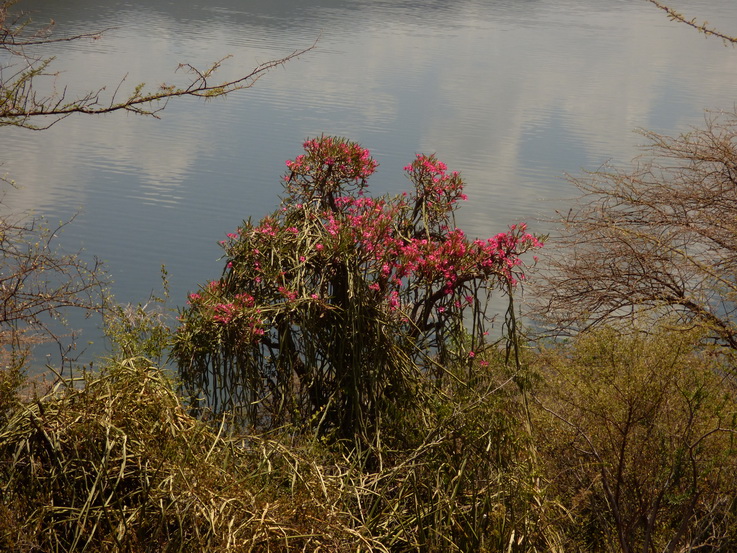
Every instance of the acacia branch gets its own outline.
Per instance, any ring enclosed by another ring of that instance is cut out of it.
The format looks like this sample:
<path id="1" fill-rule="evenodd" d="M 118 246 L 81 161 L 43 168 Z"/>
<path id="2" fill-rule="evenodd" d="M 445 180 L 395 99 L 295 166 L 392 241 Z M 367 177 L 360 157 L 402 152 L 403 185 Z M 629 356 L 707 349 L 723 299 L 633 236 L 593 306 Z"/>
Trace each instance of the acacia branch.
<path id="1" fill-rule="evenodd" d="M 45 130 L 60 120 L 73 114 L 97 115 L 121 111 L 126 111 L 141 115 L 155 116 L 166 107 L 166 102 L 173 98 L 188 96 L 210 99 L 226 95 L 235 91 L 252 87 L 265 73 L 315 48 L 316 42 L 309 47 L 295 51 L 285 57 L 260 64 L 245 76 L 233 80 L 212 84 L 210 80 L 226 58 L 217 61 L 205 70 L 200 70 L 189 64 L 180 64 L 177 70 L 184 70 L 194 75 L 192 81 L 184 87 L 162 84 L 157 90 L 150 92 L 143 92 L 144 84 L 138 85 L 128 97 L 120 101 L 116 101 L 116 96 L 125 78 L 119 84 L 108 103 L 102 104 L 101 97 L 105 87 L 72 101 L 66 101 L 66 89 L 56 96 L 39 99 L 34 95 L 32 79 L 42 75 L 47 63 L 20 75 L 10 87 L 2 86 L 0 101 L 0 126 L 11 125 L 36 130 Z M 42 125 L 35 124 L 32 119 L 53 117 L 53 120 Z"/>
<path id="2" fill-rule="evenodd" d="M 647 0 L 651 3 L 668 14 L 669 19 L 685 24 L 697 30 L 707 36 L 713 36 L 721 39 L 726 43 L 737 44 L 737 38 L 720 32 L 712 28 L 707 26 L 707 22 L 698 23 L 695 18 L 689 20 L 683 15 L 671 8 L 663 4 L 656 0 Z"/>
<path id="3" fill-rule="evenodd" d="M 20 39 L 12 34 L 7 34 L 0 39 L 0 48 L 12 51 L 13 48 L 44 45 L 56 43 L 79 41 L 83 39 L 98 40 L 108 31 L 116 29 L 118 27 L 109 27 L 97 32 L 81 34 L 67 37 L 49 38 L 38 38 Z M 52 20 L 48 28 L 50 29 L 56 23 Z"/>
<path id="4" fill-rule="evenodd" d="M 104 87 L 94 90 L 68 101 L 66 86 L 59 92 L 53 92 L 46 96 L 37 95 L 34 84 L 38 78 L 58 76 L 46 71 L 54 58 L 33 57 L 25 50 L 29 47 L 85 39 L 99 39 L 108 29 L 98 32 L 58 38 L 48 38 L 55 24 L 53 20 L 32 34 L 28 30 L 31 20 L 23 12 L 13 19 L 9 14 L 9 9 L 17 0 L 0 0 L 0 50 L 5 49 L 19 63 L 0 66 L 0 126 L 16 126 L 36 130 L 46 129 L 72 114 L 90 114 L 95 115 L 123 111 L 156 117 L 170 99 L 185 96 L 191 96 L 208 99 L 226 95 L 237 90 L 249 88 L 265 73 L 313 49 L 317 41 L 307 48 L 295 51 L 285 57 L 260 64 L 244 76 L 228 81 L 212 83 L 215 74 L 227 57 L 220 59 L 203 70 L 186 63 L 180 64 L 177 69 L 186 71 L 192 76 L 189 83 L 181 87 L 164 83 L 155 90 L 147 91 L 141 83 L 124 99 L 118 101 L 118 93 L 126 78 L 121 79 L 110 98 L 103 99 Z M 12 76 L 2 75 L 3 71 L 10 72 Z"/>
<path id="5" fill-rule="evenodd" d="M 28 14 L 22 11 L 12 17 L 8 10 L 19 1 L 17 0 L 0 0 L 0 49 L 5 49 L 14 54 L 21 54 L 13 49 L 28 46 L 35 46 L 86 39 L 97 40 L 106 32 L 114 27 L 107 28 L 93 33 L 85 33 L 67 37 L 49 38 L 57 22 L 52 19 L 29 36 L 26 36 L 26 32 L 32 21 Z"/>

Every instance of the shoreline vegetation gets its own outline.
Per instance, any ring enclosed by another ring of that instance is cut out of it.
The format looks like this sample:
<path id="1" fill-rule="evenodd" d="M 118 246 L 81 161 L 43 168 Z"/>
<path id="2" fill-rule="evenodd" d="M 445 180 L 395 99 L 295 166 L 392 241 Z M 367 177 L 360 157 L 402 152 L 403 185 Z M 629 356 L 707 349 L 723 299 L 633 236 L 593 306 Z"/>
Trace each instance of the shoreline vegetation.
<path id="1" fill-rule="evenodd" d="M 101 267 L 56 249 L 55 231 L 36 219 L 0 217 L 2 327 L 0 358 L 0 551 L 23 553 L 320 551 L 437 552 L 732 552 L 737 550 L 737 228 L 730 214 L 737 212 L 737 114 L 708 114 L 705 127 L 674 138 L 645 132 L 650 144 L 630 170 L 607 168 L 570 180 L 583 192 L 579 202 L 561 220 L 562 236 L 538 237 L 521 222 L 490 238 L 472 239 L 456 226 L 454 213 L 464 201 L 463 179 L 433 155 L 419 155 L 403 169 L 412 189 L 395 196 L 371 196 L 367 185 L 378 165 L 366 148 L 343 137 L 320 136 L 304 141 L 303 153 L 285 163 L 283 202 L 259 222 L 246 221 L 226 237 L 221 275 L 200 286 L 175 313 L 167 307 L 165 270 L 164 296 L 135 307 L 114 304 Z M 168 98 L 189 95 L 208 98 L 251 86 L 262 73 L 310 49 L 264 64 L 242 79 L 214 86 L 211 81 L 220 61 L 201 71 L 187 65 L 192 81 L 147 92 L 138 86 L 126 99 L 101 101 L 104 88 L 76 100 L 35 96 L 33 85 L 52 61 L 27 54 L 36 45 L 97 35 L 49 39 L 51 25 L 33 29 L 27 17 L 11 15 L 14 0 L 0 1 L 1 44 L 8 56 L 0 108 L 0 124 L 43 129 L 74 113 L 104 113 L 115 109 L 156 116 Z M 49 322 L 71 309 L 103 316 L 112 351 L 91 370 L 73 357 L 75 336 L 62 335 Z M 59 344 L 60 358 L 54 383 L 33 382 L 24 375 L 39 342 Z M 651 0 L 672 18 L 711 36 L 724 36 Z M 487 311 L 491 297 L 504 297 L 509 309 L 496 322 Z M 535 310 L 523 312 L 517 302 L 524 285 L 536 298 Z M 536 334 L 519 322 L 536 313 Z"/>
<path id="2" fill-rule="evenodd" d="M 368 151 L 345 139 L 324 136 L 304 142 L 305 153 L 286 164 L 284 204 L 258 223 L 247 222 L 224 241 L 223 275 L 192 293 L 174 321 L 158 298 L 139 308 L 110 307 L 106 323 L 113 351 L 97 371 L 80 371 L 78 379 L 60 379 L 49 389 L 33 388 L 22 376 L 26 357 L 7 357 L 0 384 L 0 549 L 10 551 L 525 551 L 730 551 L 737 547 L 737 393 L 733 348 L 709 322 L 683 310 L 645 311 L 630 319 L 589 326 L 567 340 L 527 337 L 516 321 L 515 290 L 526 280 L 520 256 L 543 245 L 520 224 L 488 240 L 469 240 L 453 223 L 452 214 L 463 199 L 463 179 L 432 156 L 420 156 L 405 168 L 416 190 L 393 197 L 371 198 L 366 184 L 376 166 Z M 484 293 L 505 293 L 510 303 L 501 339 L 489 340 Z M 178 366 L 178 375 L 165 367 L 169 358 Z"/>

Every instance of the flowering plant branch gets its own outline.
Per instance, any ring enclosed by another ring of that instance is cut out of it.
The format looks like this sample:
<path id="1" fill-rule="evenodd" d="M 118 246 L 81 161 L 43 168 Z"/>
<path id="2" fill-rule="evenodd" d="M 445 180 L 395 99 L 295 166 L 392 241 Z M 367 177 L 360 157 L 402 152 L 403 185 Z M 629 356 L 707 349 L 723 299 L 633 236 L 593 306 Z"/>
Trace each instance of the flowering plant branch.
<path id="1" fill-rule="evenodd" d="M 492 290 L 504 292 L 524 278 L 520 255 L 542 244 L 521 224 L 486 240 L 471 240 L 455 225 L 453 215 L 464 195 L 462 178 L 433 156 L 420 155 L 404 169 L 415 191 L 395 196 L 370 197 L 366 194 L 367 182 L 378 166 L 367 149 L 345 139 L 325 136 L 304 142 L 305 153 L 288 162 L 283 180 L 286 194 L 278 211 L 255 224 L 249 221 L 222 242 L 226 259 L 224 275 L 188 298 L 175 350 L 185 381 L 197 395 L 204 391 L 220 407 L 245 409 L 251 423 L 289 419 L 306 420 L 320 413 L 321 421 L 344 436 L 354 432 L 369 436 L 389 403 L 417 397 L 418 382 L 428 379 L 430 367 L 456 362 L 470 362 L 483 345 L 488 321 L 485 307 Z"/>

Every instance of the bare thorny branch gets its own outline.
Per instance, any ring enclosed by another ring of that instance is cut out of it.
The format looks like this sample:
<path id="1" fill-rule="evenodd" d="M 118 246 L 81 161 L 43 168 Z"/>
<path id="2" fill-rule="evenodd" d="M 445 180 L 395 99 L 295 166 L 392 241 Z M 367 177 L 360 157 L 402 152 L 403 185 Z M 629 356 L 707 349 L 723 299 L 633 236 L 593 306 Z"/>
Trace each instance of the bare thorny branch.
<path id="1" fill-rule="evenodd" d="M 95 313 L 101 309 L 105 283 L 102 271 L 98 261 L 86 263 L 77 252 L 67 253 L 58 249 L 55 242 L 66 222 L 53 229 L 45 228 L 42 221 L 20 217 L 15 219 L 6 215 L 0 218 L 0 342 L 6 355 L 13 351 L 29 350 L 31 344 L 42 342 L 55 343 L 59 348 L 62 366 L 70 359 L 70 353 L 75 347 L 74 334 L 62 324 L 66 310 L 71 308 L 89 314 Z"/>
<path id="2" fill-rule="evenodd" d="M 187 63 L 181 63 L 176 70 L 188 73 L 191 77 L 190 82 L 182 86 L 163 83 L 155 90 L 145 90 L 143 83 L 137 85 L 131 93 L 124 98 L 118 100 L 118 94 L 127 77 L 122 78 L 108 100 L 104 96 L 107 86 L 94 90 L 72 99 L 67 98 L 66 87 L 46 95 L 38 95 L 33 81 L 41 77 L 57 77 L 47 71 L 53 59 L 34 57 L 25 50 L 29 47 L 85 39 L 98 40 L 105 31 L 58 38 L 49 38 L 54 21 L 29 36 L 24 36 L 30 20 L 21 16 L 11 20 L 7 10 L 16 0 L 6 0 L 0 4 L 0 50 L 4 49 L 13 58 L 18 60 L 19 69 L 14 65 L 0 66 L 0 126 L 16 126 L 36 130 L 46 129 L 71 114 L 103 114 L 121 111 L 157 117 L 170 99 L 187 96 L 209 99 L 226 95 L 235 91 L 250 88 L 267 72 L 313 49 L 317 41 L 308 47 L 294 51 L 286 56 L 259 64 L 247 74 L 235 79 L 218 82 L 214 80 L 215 74 L 230 55 L 218 60 L 205 69 L 197 68 Z M 3 70 L 14 73 L 8 78 L 2 78 Z"/>
<path id="3" fill-rule="evenodd" d="M 672 8 L 656 0 L 647 0 L 651 3 L 668 14 L 669 19 L 685 24 L 697 30 L 707 36 L 711 36 L 719 38 L 723 40 L 725 44 L 737 44 L 737 38 L 723 33 L 708 26 L 708 22 L 699 23 L 695 18 L 689 19 Z"/>

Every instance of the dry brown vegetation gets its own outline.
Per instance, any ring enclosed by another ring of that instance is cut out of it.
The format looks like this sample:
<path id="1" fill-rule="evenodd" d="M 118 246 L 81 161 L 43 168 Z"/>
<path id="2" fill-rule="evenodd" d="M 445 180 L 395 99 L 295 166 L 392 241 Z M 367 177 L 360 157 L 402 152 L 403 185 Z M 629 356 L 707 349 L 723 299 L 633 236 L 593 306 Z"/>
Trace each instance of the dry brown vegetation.
<path id="1" fill-rule="evenodd" d="M 387 439 L 368 454 L 290 426 L 257 436 L 228 424 L 227 418 L 205 421 L 192 417 L 169 377 L 142 357 L 109 362 L 103 372 L 87 375 L 84 382 L 62 383 L 42 397 L 8 395 L 0 412 L 0 551 L 163 551 L 377 551 L 436 552 L 499 551 L 732 551 L 737 544 L 737 389 L 723 358 L 695 346 L 697 338 L 665 329 L 633 337 L 609 329 L 582 335 L 574 343 L 523 354 L 523 371 L 510 370 L 502 357 L 487 357 L 491 365 L 472 387 L 461 379 L 467 368 L 457 371 L 455 384 L 429 392 L 424 410 L 387 423 Z"/>
<path id="2" fill-rule="evenodd" d="M 539 281 L 537 312 L 558 331 L 575 331 L 618 320 L 644 322 L 645 313 L 652 320 L 667 314 L 673 316 L 671 322 L 685 328 L 701 326 L 709 330 L 709 336 L 731 349 L 737 349 L 737 327 L 735 320 L 737 305 L 737 190 L 737 116 L 733 113 L 708 114 L 706 125 L 674 138 L 644 131 L 649 144 L 630 169 L 623 171 L 609 167 L 571 180 L 584 194 L 562 218 L 563 230 L 558 238 L 549 242 L 546 262 L 547 272 Z"/>
<path id="3" fill-rule="evenodd" d="M 519 416 L 519 403 L 499 392 L 471 397 L 428 413 L 425 421 L 415 421 L 414 436 L 403 449 L 384 449 L 381 470 L 367 470 L 357 456 L 290 429 L 259 436 L 229 432 L 227 424 L 208 424 L 190 417 L 170 382 L 160 371 L 142 358 L 113 363 L 100 374 L 87 377 L 82 387 L 61 385 L 44 397 L 7 405 L 0 433 L 0 549 L 12 551 L 358 551 L 463 551 L 480 550 L 543 551 L 556 535 L 545 524 L 546 515 L 542 493 L 527 473 L 528 460 L 515 458 L 530 446 L 506 416 Z"/>
<path id="4" fill-rule="evenodd" d="M 87 378 L 82 389 L 63 385 L 36 401 L 19 403 L 7 411 L 0 433 L 0 483 L 0 550 L 9 551 L 214 551 L 344 549 L 355 543 L 371 543 L 350 528 L 348 514 L 336 506 L 340 498 L 334 474 L 325 473 L 319 458 L 266 437 L 227 436 L 224 428 L 211 427 L 190 417 L 164 374 L 141 358 L 115 364 L 102 374 Z"/>

